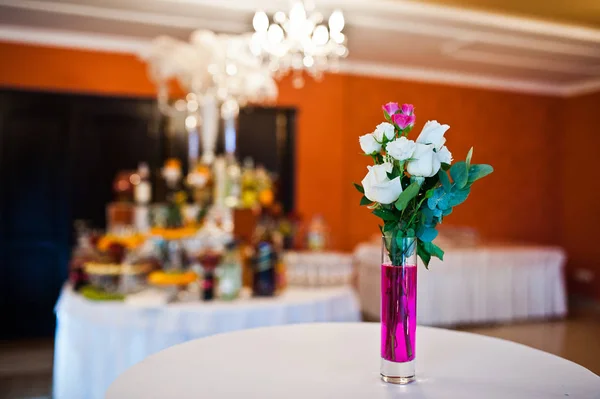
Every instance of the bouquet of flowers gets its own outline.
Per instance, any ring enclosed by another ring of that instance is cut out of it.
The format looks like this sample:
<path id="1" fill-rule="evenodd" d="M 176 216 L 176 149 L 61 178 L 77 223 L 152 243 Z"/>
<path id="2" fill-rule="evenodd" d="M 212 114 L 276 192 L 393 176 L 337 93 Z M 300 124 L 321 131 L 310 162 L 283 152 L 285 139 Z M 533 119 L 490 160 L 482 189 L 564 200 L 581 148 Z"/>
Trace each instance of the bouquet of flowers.
<path id="1" fill-rule="evenodd" d="M 450 126 L 433 121 L 428 121 L 415 141 L 407 138 L 413 127 L 416 119 L 413 105 L 407 104 L 388 103 L 382 106 L 386 122 L 380 123 L 373 132 L 359 137 L 359 143 L 364 153 L 373 159 L 374 165 L 368 167 L 368 172 L 360 184 L 354 184 L 358 191 L 363 194 L 360 205 L 368 206 L 376 216 L 382 219 L 383 225 L 379 226 L 385 238 L 385 244 L 392 264 L 399 265 L 403 255 L 401 241 L 406 238 L 417 237 L 417 254 L 427 267 L 432 256 L 443 260 L 444 251 L 433 243 L 438 233 L 435 227 L 441 223 L 444 217 L 450 215 L 454 207 L 464 202 L 467 198 L 474 182 L 493 172 L 493 168 L 489 165 L 471 163 L 473 148 L 468 153 L 465 160 L 452 164 L 452 154 L 445 145 L 446 140 L 444 135 Z"/>

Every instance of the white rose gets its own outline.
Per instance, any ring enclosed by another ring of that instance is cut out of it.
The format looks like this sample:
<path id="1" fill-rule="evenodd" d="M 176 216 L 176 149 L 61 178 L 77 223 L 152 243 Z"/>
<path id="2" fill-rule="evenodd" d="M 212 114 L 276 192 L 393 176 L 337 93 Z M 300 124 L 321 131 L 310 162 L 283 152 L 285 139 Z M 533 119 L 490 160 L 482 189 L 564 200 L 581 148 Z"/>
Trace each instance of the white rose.
<path id="1" fill-rule="evenodd" d="M 416 176 L 430 177 L 436 174 L 439 170 L 442 162 L 450 164 L 452 160 L 452 156 L 449 150 L 444 145 L 446 141 L 444 134 L 449 129 L 449 125 L 442 125 L 435 121 L 428 121 L 425 125 L 416 141 L 417 147 L 413 155 L 414 161 L 408 162 L 407 170 L 411 175 Z"/>
<path id="2" fill-rule="evenodd" d="M 390 156 L 399 161 L 403 161 L 408 159 L 412 157 L 416 148 L 416 144 L 413 140 L 409 140 L 403 136 L 387 144 L 386 151 Z"/>
<path id="3" fill-rule="evenodd" d="M 428 121 L 424 126 L 421 132 L 416 141 L 417 143 L 426 144 L 433 144 L 436 151 L 439 151 L 443 146 L 446 140 L 444 137 L 445 132 L 450 128 L 449 125 L 441 125 L 436 121 Z"/>
<path id="4" fill-rule="evenodd" d="M 383 137 L 385 136 L 388 140 L 392 140 L 395 136 L 395 129 L 393 125 L 389 123 L 385 122 L 383 122 L 378 125 L 373 133 L 373 134 L 378 142 L 383 142 Z"/>
<path id="5" fill-rule="evenodd" d="M 381 144 L 376 141 L 374 136 L 372 135 L 374 134 L 367 134 L 359 137 L 359 142 L 362 150 L 363 150 L 365 154 L 371 154 L 380 152 L 381 148 Z"/>
<path id="6" fill-rule="evenodd" d="M 425 144 L 417 143 L 416 148 L 411 161 L 408 162 L 407 166 L 407 170 L 410 175 L 415 176 L 430 177 L 435 175 L 439 170 L 441 166 L 441 163 L 437 155 L 434 151 L 434 144 Z"/>
<path id="7" fill-rule="evenodd" d="M 391 172 L 393 167 L 391 163 L 387 162 L 380 165 L 368 166 L 369 171 L 361 183 L 364 189 L 365 196 L 371 201 L 383 204 L 389 204 L 397 200 L 402 191 L 400 177 L 397 177 L 391 180 L 388 178 L 387 173 Z"/>
<path id="8" fill-rule="evenodd" d="M 451 164 L 452 160 L 453 160 L 451 152 L 450 152 L 446 146 L 443 146 L 440 150 L 436 152 L 435 156 L 437 156 L 440 162 L 443 163 Z"/>

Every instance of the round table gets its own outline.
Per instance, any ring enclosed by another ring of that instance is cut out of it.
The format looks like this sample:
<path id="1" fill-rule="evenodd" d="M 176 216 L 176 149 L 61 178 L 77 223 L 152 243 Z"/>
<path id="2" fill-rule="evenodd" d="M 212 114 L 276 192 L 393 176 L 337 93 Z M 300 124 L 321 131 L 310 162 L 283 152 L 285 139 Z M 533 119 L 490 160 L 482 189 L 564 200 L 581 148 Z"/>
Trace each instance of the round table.
<path id="1" fill-rule="evenodd" d="M 381 381 L 379 375 L 379 324 L 370 323 L 332 324 L 310 324 L 257 329 L 220 335 L 191 342 L 171 348 L 149 358 L 125 372 L 109 388 L 106 399 L 157 398 L 279 398 L 417 398 L 503 399 L 598 398 L 600 394 L 600 377 L 579 365 L 550 354 L 518 344 L 473 334 L 419 326 L 417 333 L 417 381 L 405 386 L 387 384 Z"/>
<path id="2" fill-rule="evenodd" d="M 360 310 L 357 298 L 351 287 L 341 287 L 310 289 L 290 288 L 275 298 L 260 298 L 242 297 L 234 301 L 191 302 L 167 304 L 156 304 L 146 301 L 145 305 L 117 302 L 95 302 L 87 300 L 66 287 L 63 291 L 56 307 L 57 327 L 55 342 L 53 397 L 57 399 L 104 399 L 107 388 L 118 376 L 133 365 L 162 350 L 188 341 L 221 333 L 259 327 L 301 323 L 328 322 L 351 322 L 360 320 Z"/>

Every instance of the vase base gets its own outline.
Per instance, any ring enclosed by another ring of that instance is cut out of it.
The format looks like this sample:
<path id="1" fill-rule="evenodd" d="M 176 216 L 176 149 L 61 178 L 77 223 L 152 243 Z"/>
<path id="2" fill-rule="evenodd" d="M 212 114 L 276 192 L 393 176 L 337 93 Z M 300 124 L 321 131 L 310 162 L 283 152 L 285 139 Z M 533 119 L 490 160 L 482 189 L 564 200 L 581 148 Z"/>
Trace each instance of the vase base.
<path id="1" fill-rule="evenodd" d="M 402 385 L 412 383 L 415 379 L 415 360 L 404 362 L 392 362 L 381 358 L 381 364 L 380 373 L 382 380 L 387 383 L 398 384 Z"/>
<path id="2" fill-rule="evenodd" d="M 381 374 L 381 378 L 384 382 L 394 384 L 403 385 L 408 384 L 414 381 L 415 381 L 415 376 L 407 377 L 392 377 Z"/>

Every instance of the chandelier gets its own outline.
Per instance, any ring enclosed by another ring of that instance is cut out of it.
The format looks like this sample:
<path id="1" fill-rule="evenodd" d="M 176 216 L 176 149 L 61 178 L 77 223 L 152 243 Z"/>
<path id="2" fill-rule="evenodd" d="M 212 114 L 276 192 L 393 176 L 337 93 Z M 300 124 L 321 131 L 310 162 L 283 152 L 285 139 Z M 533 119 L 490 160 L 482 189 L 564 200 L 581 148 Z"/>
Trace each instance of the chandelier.
<path id="1" fill-rule="evenodd" d="M 188 43 L 165 36 L 157 37 L 148 49 L 142 53 L 140 57 L 147 61 L 150 79 L 156 84 L 158 104 L 163 113 L 169 115 L 182 111 L 196 112 L 206 98 L 214 98 L 221 106 L 221 111 L 223 115 L 232 113 L 236 115 L 240 107 L 250 101 L 255 102 L 274 99 L 277 95 L 277 86 L 272 77 L 272 73 L 250 50 L 251 34 L 237 35 L 216 34 L 210 31 L 199 30 L 192 33 Z M 173 82 L 186 92 L 187 104 L 181 101 L 177 102 L 172 97 Z"/>
<path id="2" fill-rule="evenodd" d="M 250 50 L 251 34 L 241 35 L 216 34 L 210 31 L 200 30 L 193 32 L 188 43 L 165 36 L 157 37 L 150 47 L 139 56 L 147 62 L 150 77 L 157 87 L 157 98 L 160 111 L 171 118 L 185 113 L 185 126 L 190 138 L 190 160 L 194 163 L 197 156 L 192 147 L 196 147 L 199 128 L 203 151 L 202 160 L 209 165 L 214 160 L 216 142 L 219 126 L 219 116 L 223 119 L 228 131 L 235 130 L 235 120 L 241 107 L 247 103 L 274 100 L 278 93 L 277 86 L 272 76 L 274 74 Z M 175 84 L 184 91 L 183 96 L 174 95 L 172 89 Z M 228 146 L 227 153 L 235 153 L 235 143 Z"/>
<path id="3" fill-rule="evenodd" d="M 336 71 L 340 58 L 344 58 L 349 54 L 346 45 L 346 37 L 342 32 L 345 23 L 343 14 L 339 9 L 332 12 L 325 26 L 322 14 L 315 11 L 303 1 L 294 0 L 288 15 L 281 11 L 274 13 L 272 23 L 265 12 L 261 11 L 256 12 L 253 19 L 253 25 L 255 32 L 252 36 L 251 45 L 251 51 L 264 60 L 271 70 L 279 76 L 291 72 L 293 73 L 293 83 L 295 87 L 302 87 L 304 82 L 301 72 L 305 71 L 318 80 L 325 71 Z"/>

